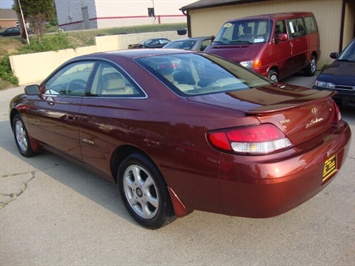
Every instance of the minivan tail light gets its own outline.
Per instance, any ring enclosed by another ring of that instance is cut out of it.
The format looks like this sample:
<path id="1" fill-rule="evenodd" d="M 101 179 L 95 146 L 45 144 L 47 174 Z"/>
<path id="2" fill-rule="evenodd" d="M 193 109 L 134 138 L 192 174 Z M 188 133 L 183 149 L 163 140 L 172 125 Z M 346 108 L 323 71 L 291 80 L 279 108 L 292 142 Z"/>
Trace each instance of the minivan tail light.
<path id="1" fill-rule="evenodd" d="M 208 134 L 208 139 L 213 146 L 218 149 L 226 151 L 239 153 L 260 154 L 265 154 L 270 153 L 290 147 L 292 145 L 288 138 L 284 134 L 280 129 L 275 126 L 271 124 L 261 124 L 263 125 L 252 126 L 237 128 L 228 129 L 210 132 Z"/>

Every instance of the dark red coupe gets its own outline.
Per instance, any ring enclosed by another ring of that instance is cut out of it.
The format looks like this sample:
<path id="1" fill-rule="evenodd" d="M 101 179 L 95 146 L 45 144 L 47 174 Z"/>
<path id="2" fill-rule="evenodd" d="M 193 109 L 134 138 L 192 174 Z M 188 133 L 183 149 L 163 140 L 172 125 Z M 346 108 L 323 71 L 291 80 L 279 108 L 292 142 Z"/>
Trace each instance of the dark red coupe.
<path id="1" fill-rule="evenodd" d="M 318 193 L 331 181 L 343 164 L 349 145 L 351 134 L 348 124 L 342 120 L 340 112 L 332 99 L 333 92 L 314 90 L 272 82 L 238 65 L 215 56 L 198 52 L 164 49 L 153 50 L 145 49 L 92 54 L 75 58 L 62 65 L 38 86 L 34 85 L 25 87 L 25 94 L 18 95 L 10 103 L 10 118 L 17 146 L 23 156 L 30 157 L 45 149 L 60 155 L 85 167 L 118 184 L 121 197 L 130 215 L 141 225 L 148 228 L 158 228 L 195 210 L 247 217 L 269 217 L 281 214 L 297 206 Z"/>

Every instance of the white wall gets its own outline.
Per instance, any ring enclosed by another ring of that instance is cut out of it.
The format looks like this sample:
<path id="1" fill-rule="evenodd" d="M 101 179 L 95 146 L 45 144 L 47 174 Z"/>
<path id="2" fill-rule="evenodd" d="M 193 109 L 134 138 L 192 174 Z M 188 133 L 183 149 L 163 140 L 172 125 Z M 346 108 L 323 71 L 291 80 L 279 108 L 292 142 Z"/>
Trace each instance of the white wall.
<path id="1" fill-rule="evenodd" d="M 84 29 L 83 20 L 82 7 L 88 6 L 89 20 L 89 28 L 100 28 L 128 26 L 154 24 L 171 23 L 186 22 L 186 17 L 179 9 L 184 6 L 196 1 L 190 0 L 140 0 L 136 1 L 132 0 L 55 0 L 59 26 L 65 30 L 75 30 Z M 156 19 L 148 17 L 148 8 L 151 8 L 154 7 Z"/>
<path id="2" fill-rule="evenodd" d="M 76 56 L 98 52 L 113 51 L 123 49 L 127 49 L 129 44 L 137 43 L 142 40 L 157 37 L 164 37 L 173 40 L 187 37 L 187 35 L 183 36 L 178 35 L 176 31 L 167 31 L 163 32 L 155 32 L 117 35 L 95 37 L 95 45 L 86 47 L 76 48 L 75 50 L 71 49 L 62 50 L 55 52 L 46 52 L 9 56 L 11 68 L 15 76 L 17 76 L 19 80 L 19 85 L 39 83 L 43 80 L 54 70 L 64 62 Z"/>

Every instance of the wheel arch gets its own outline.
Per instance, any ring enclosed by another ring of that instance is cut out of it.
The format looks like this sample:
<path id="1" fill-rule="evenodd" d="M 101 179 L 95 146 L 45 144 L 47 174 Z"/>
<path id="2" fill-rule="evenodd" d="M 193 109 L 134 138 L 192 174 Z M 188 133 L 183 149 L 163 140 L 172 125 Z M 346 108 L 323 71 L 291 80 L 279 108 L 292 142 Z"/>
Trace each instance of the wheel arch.
<path id="1" fill-rule="evenodd" d="M 273 70 L 277 72 L 278 75 L 280 73 L 279 68 L 277 65 L 272 65 L 272 67 L 271 65 L 267 71 L 268 74 L 269 72 L 269 71 Z"/>
<path id="2" fill-rule="evenodd" d="M 157 165 L 154 161 L 147 153 L 140 149 L 136 147 L 129 145 L 124 145 L 117 148 L 113 153 L 111 160 L 111 167 L 112 175 L 114 178 L 116 183 L 118 183 L 117 176 L 118 170 L 120 165 L 125 158 L 131 154 L 136 153 L 141 154 L 151 161 L 151 163 L 155 165 L 157 170 L 159 171 L 167 188 L 174 211 L 176 217 L 183 217 L 187 215 L 193 211 L 191 210 L 187 210 L 187 208 L 174 191 L 173 188 L 169 187 L 166 181 L 164 176 Z"/>
<path id="3" fill-rule="evenodd" d="M 19 115 L 21 119 L 23 122 L 25 128 L 26 128 L 28 140 L 29 140 L 29 144 L 34 154 L 33 155 L 40 153 L 42 151 L 42 147 L 41 146 L 31 135 L 24 121 L 20 111 L 15 108 L 13 108 L 10 112 L 10 117 L 9 115 L 10 121 L 10 125 L 11 129 L 15 135 L 14 129 L 13 122 L 14 124 L 14 119 L 16 115 Z"/>
<path id="4" fill-rule="evenodd" d="M 19 111 L 17 109 L 13 108 L 10 113 L 10 118 L 9 116 L 10 120 L 11 129 L 13 132 L 13 125 L 12 127 L 13 121 L 13 120 L 16 114 L 17 114 L 21 115 Z"/>
<path id="5" fill-rule="evenodd" d="M 130 145 L 122 145 L 124 146 L 117 147 L 115 151 L 113 152 L 110 163 L 111 167 L 112 176 L 114 177 L 116 184 L 117 182 L 117 175 L 119 167 L 123 160 L 128 156 L 133 153 L 138 153 L 143 155 L 149 159 L 157 168 L 160 172 L 159 168 L 157 166 L 150 156 L 142 150 L 134 146 Z"/>
<path id="6" fill-rule="evenodd" d="M 311 54 L 311 56 L 314 56 L 316 60 L 317 62 L 319 58 L 319 57 L 318 53 L 316 52 L 318 51 L 313 51 Z"/>

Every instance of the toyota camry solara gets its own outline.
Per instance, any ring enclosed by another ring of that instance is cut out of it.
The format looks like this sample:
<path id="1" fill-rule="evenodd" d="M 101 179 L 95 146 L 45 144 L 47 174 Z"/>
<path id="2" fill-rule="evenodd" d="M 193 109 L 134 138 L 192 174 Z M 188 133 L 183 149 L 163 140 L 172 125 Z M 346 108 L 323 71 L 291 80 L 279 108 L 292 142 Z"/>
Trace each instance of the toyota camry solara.
<path id="1" fill-rule="evenodd" d="M 102 53 L 78 57 L 63 64 L 39 85 L 30 85 L 25 88 L 25 94 L 18 95 L 10 103 L 10 119 L 18 149 L 23 156 L 30 157 L 45 149 L 71 160 L 118 184 L 123 203 L 134 220 L 146 228 L 156 229 L 195 210 L 205 211 L 245 217 L 269 217 L 278 215 L 290 210 L 315 195 L 328 185 L 342 166 L 348 150 L 351 134 L 348 124 L 342 119 L 338 108 L 332 99 L 332 92 L 314 90 L 272 82 L 236 64 L 209 54 L 167 49 L 159 50 L 148 50 L 144 49 Z"/>

